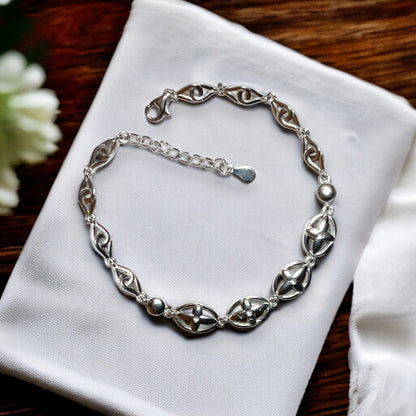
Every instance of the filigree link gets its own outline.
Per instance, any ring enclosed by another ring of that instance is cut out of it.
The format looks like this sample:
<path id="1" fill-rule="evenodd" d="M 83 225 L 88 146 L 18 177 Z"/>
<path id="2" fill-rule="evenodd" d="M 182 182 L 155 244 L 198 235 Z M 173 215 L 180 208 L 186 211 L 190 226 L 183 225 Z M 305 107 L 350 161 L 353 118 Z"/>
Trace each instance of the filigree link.
<path id="1" fill-rule="evenodd" d="M 113 138 L 102 143 L 94 149 L 90 160 L 89 165 L 92 169 L 96 170 L 105 166 L 112 161 L 116 154 L 119 146 L 119 142 Z"/>
<path id="2" fill-rule="evenodd" d="M 254 89 L 249 87 L 241 86 L 232 86 L 228 87 L 224 87 L 224 93 L 223 95 L 235 103 L 239 105 L 245 106 L 247 107 L 262 103 L 263 103 L 263 95 Z"/>
<path id="3" fill-rule="evenodd" d="M 131 270 L 126 267 L 117 264 L 113 264 L 112 271 L 113 277 L 120 291 L 128 296 L 135 297 L 135 298 L 141 294 L 141 286 L 139 281 L 135 273 Z"/>
<path id="4" fill-rule="evenodd" d="M 90 229 L 90 237 L 91 243 L 94 249 L 99 255 L 105 259 L 112 257 L 112 241 L 109 232 L 101 225 L 96 221 L 91 224 Z"/>
<path id="5" fill-rule="evenodd" d="M 177 95 L 178 101 L 183 101 L 192 104 L 197 104 L 205 102 L 216 95 L 215 87 L 204 83 L 196 83 L 187 86 L 177 91 Z"/>
<path id="6" fill-rule="evenodd" d="M 296 113 L 286 104 L 282 102 L 272 93 L 264 94 L 252 88 L 244 86 L 225 86 L 220 83 L 216 86 L 203 83 L 189 84 L 179 90 L 167 89 L 146 107 L 146 116 L 150 122 L 156 123 L 170 117 L 169 104 L 174 101 L 182 101 L 193 104 L 199 104 L 217 96 L 224 97 L 239 105 L 248 107 L 260 104 L 269 105 L 275 120 L 282 127 L 296 133 L 302 144 L 302 154 L 305 165 L 317 175 L 318 183 L 316 194 L 317 201 L 322 205 L 321 212 L 313 217 L 306 223 L 302 237 L 302 245 L 305 256 L 304 260 L 290 263 L 278 272 L 272 284 L 272 297 L 248 296 L 238 299 L 228 309 L 226 314 L 218 315 L 210 306 L 197 302 L 191 302 L 175 307 L 171 306 L 161 298 L 155 297 L 150 298 L 143 290 L 135 273 L 128 268 L 118 264 L 112 254 L 112 241 L 109 233 L 95 218 L 96 194 L 93 177 L 97 170 L 109 164 L 115 156 L 119 146 L 137 146 L 182 164 L 205 170 L 213 170 L 222 176 L 234 175 L 247 182 L 253 181 L 255 174 L 254 169 L 247 167 L 235 167 L 222 157 L 214 159 L 182 151 L 174 147 L 167 142 L 125 131 L 119 133 L 114 139 L 106 140 L 95 148 L 88 164 L 84 169 L 84 176 L 79 190 L 78 201 L 89 229 L 92 248 L 103 258 L 105 266 L 110 269 L 116 284 L 122 293 L 133 298 L 146 309 L 150 315 L 172 319 L 182 330 L 195 335 L 208 333 L 217 328 L 232 327 L 239 330 L 249 330 L 258 326 L 282 303 L 293 300 L 303 294 L 310 282 L 312 271 L 319 259 L 329 251 L 334 242 L 336 234 L 336 225 L 333 216 L 334 209 L 330 203 L 334 200 L 336 192 L 331 182 L 331 176 L 324 170 L 323 155 L 319 147 L 312 141 L 308 130 L 300 126 Z"/>
<path id="7" fill-rule="evenodd" d="M 96 202 L 96 193 L 94 184 L 90 175 L 85 175 L 80 187 L 79 192 L 79 204 L 85 215 L 87 216 L 91 215 L 94 211 Z"/>
<path id="8" fill-rule="evenodd" d="M 323 154 L 320 149 L 318 145 L 310 138 L 310 134 L 309 130 L 301 127 L 299 127 L 296 131 L 299 138 L 302 142 L 302 151 L 304 163 L 318 176 L 318 180 L 325 175 L 329 175 L 324 171 L 324 167 Z"/>
<path id="9" fill-rule="evenodd" d="M 297 131 L 300 125 L 295 112 L 291 108 L 290 106 L 274 98 L 270 102 L 269 104 L 271 108 L 272 113 L 277 123 L 282 127 L 289 130 L 293 131 Z"/>

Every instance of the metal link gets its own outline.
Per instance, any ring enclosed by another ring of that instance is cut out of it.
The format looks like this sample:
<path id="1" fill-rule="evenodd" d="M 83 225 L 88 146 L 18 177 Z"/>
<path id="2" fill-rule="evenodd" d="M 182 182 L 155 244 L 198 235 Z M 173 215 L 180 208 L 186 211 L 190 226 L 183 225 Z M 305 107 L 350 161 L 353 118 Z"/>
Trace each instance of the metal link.
<path id="1" fill-rule="evenodd" d="M 297 132 L 296 130 L 297 135 L 301 141 L 309 137 L 310 136 L 310 132 L 307 128 L 303 127 L 298 127 Z"/>
<path id="2" fill-rule="evenodd" d="M 90 214 L 92 215 L 86 215 L 84 218 L 86 224 L 89 225 L 93 225 L 96 221 L 96 219 L 95 214 Z"/>
<path id="3" fill-rule="evenodd" d="M 334 212 L 334 209 L 330 204 L 326 203 L 328 204 L 324 204 L 321 210 L 322 212 L 322 213 L 331 215 L 332 216 Z"/>
<path id="4" fill-rule="evenodd" d="M 214 168 L 218 173 L 221 176 L 227 176 L 231 174 L 233 166 L 228 162 L 225 159 L 219 158 L 214 160 Z"/>
<path id="5" fill-rule="evenodd" d="M 217 326 L 220 328 L 222 328 L 228 323 L 229 319 L 227 315 L 220 315 L 218 318 L 218 322 Z"/>
<path id="6" fill-rule="evenodd" d="M 191 156 L 190 163 L 193 167 L 201 167 L 202 161 L 202 157 L 199 155 L 195 154 Z"/>
<path id="7" fill-rule="evenodd" d="M 167 305 L 163 313 L 163 315 L 164 317 L 170 319 L 168 318 L 173 318 L 175 315 L 175 309 L 171 306 Z"/>
<path id="8" fill-rule="evenodd" d="M 187 152 L 181 152 L 179 160 L 179 162 L 186 165 L 190 163 L 191 157 L 191 155 Z"/>
<path id="9" fill-rule="evenodd" d="M 156 141 L 157 140 L 152 140 L 152 142 L 149 146 L 150 151 L 152 151 L 154 153 L 160 153 L 161 151 L 161 146 L 160 142 Z"/>
<path id="10" fill-rule="evenodd" d="M 162 92 L 165 94 L 168 94 L 168 101 L 172 102 L 174 101 L 178 101 L 178 97 L 177 92 L 175 89 L 166 89 Z"/>
<path id="11" fill-rule="evenodd" d="M 145 148 L 148 148 L 151 144 L 153 140 L 150 137 L 146 136 L 141 136 L 139 140 L 139 141 L 138 145 Z"/>
<path id="12" fill-rule="evenodd" d="M 214 88 L 214 92 L 220 97 L 225 95 L 226 90 L 225 86 L 221 83 L 217 83 L 219 84 L 215 87 Z"/>
<path id="13" fill-rule="evenodd" d="M 203 169 L 216 171 L 221 176 L 228 176 L 232 174 L 233 170 L 233 165 L 223 158 L 213 159 L 209 157 L 204 157 L 198 154 L 191 154 L 186 151 L 182 151 L 174 147 L 166 141 L 153 139 L 147 136 L 141 136 L 134 133 L 122 131 L 118 134 L 117 139 L 122 145 L 129 144 L 138 146 L 165 157 L 171 160 L 180 162 L 181 164 Z M 96 172 L 88 166 L 84 170 L 85 174 L 91 175 Z"/>
<path id="14" fill-rule="evenodd" d="M 147 292 L 141 291 L 136 297 L 136 301 L 140 304 L 144 306 L 146 306 L 148 302 L 148 297 L 146 293 Z"/>
<path id="15" fill-rule="evenodd" d="M 170 160 L 172 160 L 176 161 L 180 159 L 181 153 L 179 149 L 175 148 L 171 148 L 168 153 L 167 156 Z"/>
<path id="16" fill-rule="evenodd" d="M 84 175 L 89 176 L 91 176 L 95 174 L 95 168 L 94 170 L 91 166 L 87 165 L 86 167 L 85 165 L 84 172 L 83 170 Z"/>
<path id="17" fill-rule="evenodd" d="M 225 159 L 221 158 L 218 158 L 214 160 L 214 169 L 216 170 L 220 170 L 223 164 L 226 163 Z"/>
<path id="18" fill-rule="evenodd" d="M 159 142 L 160 146 L 160 152 L 162 155 L 166 157 L 168 154 L 168 153 L 172 148 L 172 147 L 168 142 L 164 141 L 161 141 Z"/>
<path id="19" fill-rule="evenodd" d="M 271 105 L 276 98 L 276 97 L 273 93 L 269 92 L 261 97 L 262 101 L 267 105 Z"/>
<path id="20" fill-rule="evenodd" d="M 140 138 L 141 138 L 141 136 L 137 134 L 131 134 L 129 144 L 136 146 L 138 146 Z"/>
<path id="21" fill-rule="evenodd" d="M 309 265 L 312 269 L 316 264 L 316 262 L 317 260 L 315 256 L 312 256 L 310 255 L 305 258 L 305 263 Z"/>
<path id="22" fill-rule="evenodd" d="M 106 268 L 112 268 L 116 266 L 117 264 L 117 263 L 114 257 L 109 257 L 105 259 L 104 258 L 104 263 Z"/>
<path id="23" fill-rule="evenodd" d="M 275 295 L 273 296 L 268 299 L 270 306 L 271 309 L 273 310 L 277 308 L 279 303 L 279 300 L 277 296 Z"/>
<path id="24" fill-rule="evenodd" d="M 214 163 L 213 159 L 209 158 L 210 157 L 205 157 L 202 162 L 202 168 L 208 170 L 213 168 L 214 167 Z"/>
<path id="25" fill-rule="evenodd" d="M 130 133 L 126 131 L 123 131 L 118 134 L 117 139 L 120 144 L 120 145 L 124 145 L 129 144 L 130 138 Z"/>
<path id="26" fill-rule="evenodd" d="M 318 177 L 318 180 L 319 184 L 330 183 L 331 183 L 331 177 L 327 172 L 323 171 Z"/>

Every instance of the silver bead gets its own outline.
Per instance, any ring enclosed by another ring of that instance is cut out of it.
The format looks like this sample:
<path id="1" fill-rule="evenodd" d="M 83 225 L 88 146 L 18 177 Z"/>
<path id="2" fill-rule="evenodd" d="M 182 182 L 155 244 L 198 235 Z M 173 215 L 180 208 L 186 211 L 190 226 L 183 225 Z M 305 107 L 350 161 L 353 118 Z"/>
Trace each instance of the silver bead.
<path id="1" fill-rule="evenodd" d="M 163 313 L 165 309 L 166 305 L 163 299 L 155 297 L 156 298 L 152 298 L 148 301 L 147 308 L 148 313 L 153 316 L 161 316 Z"/>
<path id="2" fill-rule="evenodd" d="M 319 202 L 322 204 L 332 202 L 336 195 L 336 190 L 334 186 L 330 183 L 324 183 L 320 185 L 319 186 L 316 192 L 316 197 Z"/>

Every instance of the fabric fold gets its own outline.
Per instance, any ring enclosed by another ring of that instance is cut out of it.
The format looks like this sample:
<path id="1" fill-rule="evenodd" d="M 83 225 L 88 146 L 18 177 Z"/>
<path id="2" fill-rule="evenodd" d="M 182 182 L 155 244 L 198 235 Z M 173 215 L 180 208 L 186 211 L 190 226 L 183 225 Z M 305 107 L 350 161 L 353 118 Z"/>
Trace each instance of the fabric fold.
<path id="1" fill-rule="evenodd" d="M 416 192 L 414 184 L 416 176 L 416 147 L 413 145 L 397 185 L 391 193 L 385 208 L 376 225 L 357 269 L 354 280 L 354 292 L 350 323 L 351 348 L 350 353 L 351 380 L 350 387 L 350 416 L 375 414 L 388 416 L 392 415 L 411 416 L 416 413 L 416 402 L 414 395 L 416 388 L 416 308 L 415 304 L 416 288 L 414 273 L 416 266 L 416 242 L 412 231 L 416 229 Z"/>

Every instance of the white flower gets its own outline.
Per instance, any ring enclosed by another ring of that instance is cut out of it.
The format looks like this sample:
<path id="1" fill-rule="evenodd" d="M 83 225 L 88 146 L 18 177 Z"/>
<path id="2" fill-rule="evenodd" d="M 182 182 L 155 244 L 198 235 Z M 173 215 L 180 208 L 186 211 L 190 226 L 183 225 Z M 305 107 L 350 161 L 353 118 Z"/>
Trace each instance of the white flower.
<path id="1" fill-rule="evenodd" d="M 61 137 L 61 132 L 54 123 L 59 103 L 54 92 L 46 89 L 39 89 L 45 80 L 45 74 L 41 66 L 34 64 L 28 65 L 23 55 L 15 51 L 10 51 L 0 56 L 0 215 L 11 213 L 11 209 L 17 205 L 18 201 L 17 193 L 18 185 L 18 180 L 12 167 L 22 163 L 34 164 L 44 161 L 47 155 L 52 153 L 58 148 L 55 144 Z"/>
<path id="2" fill-rule="evenodd" d="M 12 0 L 0 0 L 0 6 L 4 6 L 9 4 L 11 1 Z"/>

